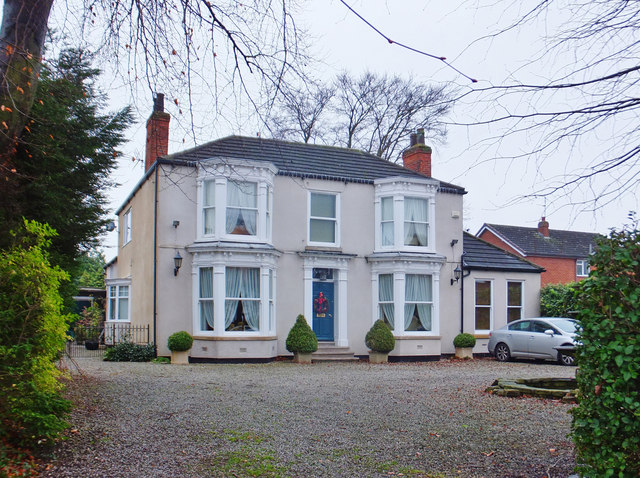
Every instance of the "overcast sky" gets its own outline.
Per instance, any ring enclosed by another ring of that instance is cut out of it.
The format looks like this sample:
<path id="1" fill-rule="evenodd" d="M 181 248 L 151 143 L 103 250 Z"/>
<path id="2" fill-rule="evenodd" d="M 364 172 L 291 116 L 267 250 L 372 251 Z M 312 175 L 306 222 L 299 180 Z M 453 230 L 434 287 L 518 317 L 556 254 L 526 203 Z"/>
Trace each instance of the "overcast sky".
<path id="1" fill-rule="evenodd" d="M 484 222 L 534 227 L 544 213 L 553 228 L 606 233 L 610 227 L 620 227 L 627 222 L 627 212 L 638 209 L 638 199 L 629 193 L 607 206 L 593 211 L 571 205 L 594 194 L 586 189 L 580 197 L 557 198 L 546 205 L 542 199 L 520 201 L 516 200 L 571 169 L 584 150 L 595 145 L 582 145 L 570 151 L 560 150 L 540 165 L 533 158 L 514 161 L 494 161 L 496 141 L 485 142 L 487 138 L 501 134 L 498 128 L 450 126 L 446 144 L 433 144 L 433 177 L 466 187 L 464 227 L 474 234 Z M 438 56 L 444 56 L 465 74 L 479 80 L 479 85 L 503 84 L 511 78 L 532 82 L 551 77 L 563 64 L 563 58 L 545 58 L 531 66 L 529 61 L 545 49 L 541 39 L 553 26 L 547 17 L 534 24 L 493 39 L 479 40 L 522 13 L 500 1 L 489 7 L 479 8 L 475 2 L 428 1 L 350 0 L 349 4 L 391 39 Z M 452 85 L 464 92 L 471 84 L 468 79 L 436 60 L 403 49 L 388 43 L 337 0 L 324 0 L 305 3 L 296 16 L 299 25 L 307 30 L 312 56 L 319 60 L 315 70 L 318 77 L 330 80 L 340 71 L 348 71 L 356 75 L 368 70 L 378 73 L 398 74 L 418 81 Z M 124 148 L 126 153 L 114 178 L 122 185 L 111 193 L 111 207 L 117 209 L 143 174 L 143 165 L 130 159 L 144 157 L 145 123 L 151 109 L 151 94 L 142 88 L 136 95 L 139 120 L 129 133 L 130 141 Z M 256 122 L 239 120 L 234 122 L 216 123 L 198 133 L 196 140 L 200 144 L 231 134 L 269 136 Z M 481 119 L 487 106 L 462 103 L 456 107 L 450 121 L 464 123 Z M 170 154 L 191 146 L 192 141 L 178 125 L 185 120 L 173 119 L 170 137 Z M 114 108 L 131 100 L 126 88 L 113 80 L 105 80 Z M 501 150 L 525 151 L 536 142 L 525 136 L 525 140 L 508 138 L 499 144 Z M 105 252 L 108 259 L 114 256 L 117 237 L 113 232 L 105 241 Z"/>

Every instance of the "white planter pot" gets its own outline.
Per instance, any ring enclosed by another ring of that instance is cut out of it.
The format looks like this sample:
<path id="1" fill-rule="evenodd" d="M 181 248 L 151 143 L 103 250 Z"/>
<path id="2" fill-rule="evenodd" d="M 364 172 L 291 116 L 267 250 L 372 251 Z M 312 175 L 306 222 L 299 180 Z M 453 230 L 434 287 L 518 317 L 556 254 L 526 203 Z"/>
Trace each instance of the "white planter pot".
<path id="1" fill-rule="evenodd" d="M 379 363 L 387 363 L 388 361 L 388 353 L 377 352 L 373 351 L 369 351 L 369 362 L 378 364 Z"/>
<path id="2" fill-rule="evenodd" d="M 171 358 L 171 364 L 184 365 L 190 364 L 189 363 L 189 352 L 191 351 L 172 351 Z"/>
<path id="3" fill-rule="evenodd" d="M 293 362 L 295 363 L 302 364 L 308 364 L 312 363 L 312 354 L 310 353 L 303 353 L 295 352 L 294 354 L 294 358 Z"/>
<path id="4" fill-rule="evenodd" d="M 473 359 L 473 348 L 471 347 L 456 347 L 455 350 L 455 357 L 459 359 Z"/>

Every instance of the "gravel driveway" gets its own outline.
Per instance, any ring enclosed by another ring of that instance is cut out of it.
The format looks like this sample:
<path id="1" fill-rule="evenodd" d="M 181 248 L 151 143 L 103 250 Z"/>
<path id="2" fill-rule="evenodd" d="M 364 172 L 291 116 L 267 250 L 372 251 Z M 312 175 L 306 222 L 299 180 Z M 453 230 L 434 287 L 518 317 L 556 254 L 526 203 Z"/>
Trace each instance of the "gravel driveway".
<path id="1" fill-rule="evenodd" d="M 552 400 L 504 398 L 483 393 L 497 377 L 572 377 L 576 368 L 536 363 L 499 363 L 489 359 L 372 365 L 365 363 L 319 363 L 301 366 L 284 361 L 267 364 L 199 364 L 180 366 L 145 363 L 113 363 L 90 359 L 77 360 L 82 374 L 75 373 L 69 394 L 78 405 L 72 416 L 73 427 L 67 440 L 59 444 L 45 477 L 207 477 L 335 477 L 413 476 L 420 477 L 567 477 L 574 467 L 574 451 L 569 437 L 571 406 Z"/>

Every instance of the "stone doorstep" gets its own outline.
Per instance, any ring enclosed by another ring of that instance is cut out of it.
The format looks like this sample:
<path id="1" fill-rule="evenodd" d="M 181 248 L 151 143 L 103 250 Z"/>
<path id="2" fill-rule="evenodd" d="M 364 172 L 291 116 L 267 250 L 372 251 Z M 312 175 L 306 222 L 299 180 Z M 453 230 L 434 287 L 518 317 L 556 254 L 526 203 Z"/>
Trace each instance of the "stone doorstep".
<path id="1" fill-rule="evenodd" d="M 349 347 L 343 347 L 337 346 L 332 342 L 319 342 L 317 351 L 312 354 L 312 361 L 358 361 Z"/>

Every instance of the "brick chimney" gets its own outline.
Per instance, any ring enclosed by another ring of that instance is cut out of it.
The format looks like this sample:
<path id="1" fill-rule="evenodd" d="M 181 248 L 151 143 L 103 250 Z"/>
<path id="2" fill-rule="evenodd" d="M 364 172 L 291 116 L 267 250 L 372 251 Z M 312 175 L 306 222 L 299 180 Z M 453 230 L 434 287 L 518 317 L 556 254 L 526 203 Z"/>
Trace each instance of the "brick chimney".
<path id="1" fill-rule="evenodd" d="M 544 216 L 543 216 L 538 224 L 538 232 L 545 237 L 549 238 L 549 224 L 546 220 Z"/>
<path id="2" fill-rule="evenodd" d="M 164 111 L 164 94 L 158 93 L 154 100 L 154 106 L 153 111 L 147 122 L 146 154 L 145 159 L 145 171 L 147 171 L 159 156 L 163 156 L 168 154 L 169 125 L 170 121 L 170 115 Z"/>
<path id="3" fill-rule="evenodd" d="M 420 128 L 417 132 L 410 135 L 410 147 L 403 151 L 403 166 L 423 174 L 431 178 L 431 159 L 432 149 L 424 144 L 424 129 Z"/>

